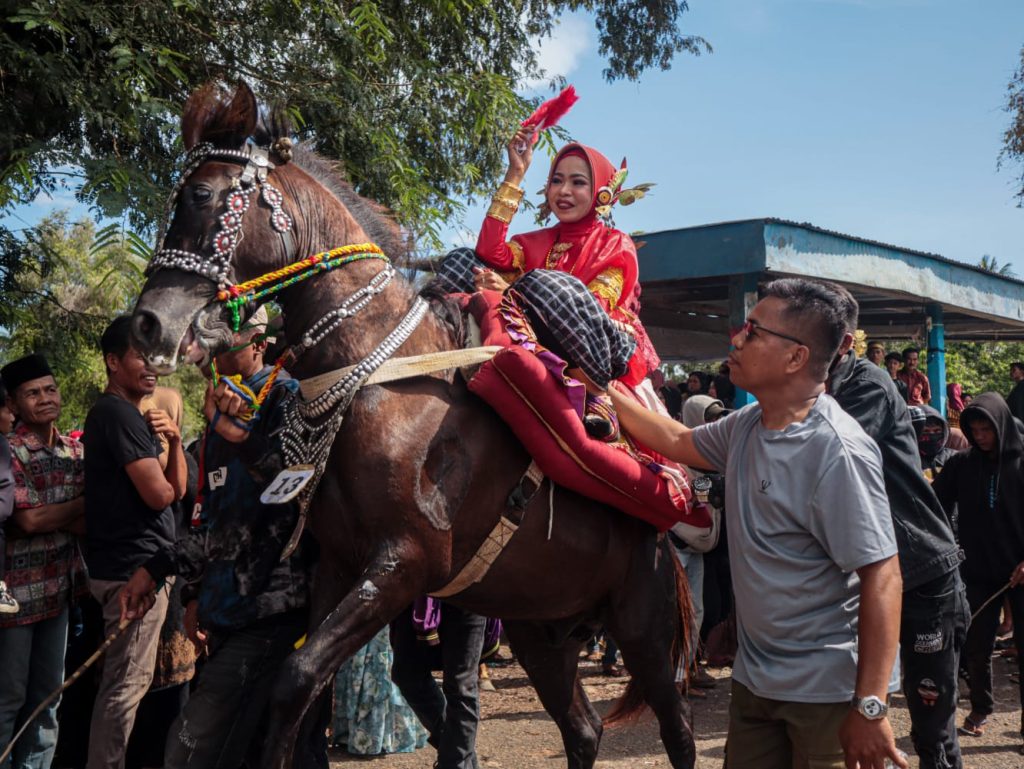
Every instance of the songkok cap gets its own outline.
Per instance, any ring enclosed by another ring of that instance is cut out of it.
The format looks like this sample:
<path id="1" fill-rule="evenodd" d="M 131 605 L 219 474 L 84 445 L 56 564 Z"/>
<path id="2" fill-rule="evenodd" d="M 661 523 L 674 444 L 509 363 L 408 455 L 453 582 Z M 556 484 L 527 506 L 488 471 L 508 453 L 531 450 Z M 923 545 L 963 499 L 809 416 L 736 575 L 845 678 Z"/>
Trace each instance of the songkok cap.
<path id="1" fill-rule="evenodd" d="M 267 311 L 265 307 L 261 305 L 256 311 L 241 327 L 240 331 L 255 330 L 265 331 L 268 325 L 269 320 Z"/>
<path id="2" fill-rule="evenodd" d="M 0 369 L 0 376 L 9 395 L 13 396 L 20 385 L 26 382 L 46 376 L 53 376 L 53 372 L 45 358 L 38 354 L 30 354 L 12 362 Z"/>

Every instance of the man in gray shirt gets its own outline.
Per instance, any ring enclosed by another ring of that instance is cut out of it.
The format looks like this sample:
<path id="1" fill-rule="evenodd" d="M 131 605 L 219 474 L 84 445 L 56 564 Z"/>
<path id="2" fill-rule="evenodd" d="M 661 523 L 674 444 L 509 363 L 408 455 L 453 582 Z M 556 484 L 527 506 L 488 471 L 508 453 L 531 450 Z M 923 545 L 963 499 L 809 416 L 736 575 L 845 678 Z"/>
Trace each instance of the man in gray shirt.
<path id="1" fill-rule="evenodd" d="M 681 463 L 715 468 L 725 473 L 727 527 L 737 611 L 739 646 L 734 672 L 726 766 L 730 769 L 789 769 L 793 767 L 882 769 L 886 757 L 902 768 L 908 765 L 896 747 L 886 715 L 888 693 L 898 688 L 897 650 L 901 589 L 896 543 L 876 445 L 824 390 L 825 377 L 845 332 L 845 314 L 839 296 L 826 286 L 799 278 L 770 282 L 734 341 L 729 360 L 732 382 L 754 394 L 759 401 L 717 422 L 692 430 L 636 406 L 631 400 L 611 391 L 622 424 L 638 441 Z"/>

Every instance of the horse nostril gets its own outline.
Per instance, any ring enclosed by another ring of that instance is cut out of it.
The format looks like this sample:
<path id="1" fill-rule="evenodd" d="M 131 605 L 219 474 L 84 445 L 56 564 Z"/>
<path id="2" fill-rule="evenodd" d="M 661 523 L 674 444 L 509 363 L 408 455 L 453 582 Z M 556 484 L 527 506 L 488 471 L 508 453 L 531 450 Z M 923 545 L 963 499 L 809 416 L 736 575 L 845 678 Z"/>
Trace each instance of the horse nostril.
<path id="1" fill-rule="evenodd" d="M 139 342 L 146 344 L 151 344 L 159 338 L 160 328 L 160 323 L 158 318 L 151 312 L 145 310 L 141 310 L 136 312 L 132 322 L 133 334 Z"/>

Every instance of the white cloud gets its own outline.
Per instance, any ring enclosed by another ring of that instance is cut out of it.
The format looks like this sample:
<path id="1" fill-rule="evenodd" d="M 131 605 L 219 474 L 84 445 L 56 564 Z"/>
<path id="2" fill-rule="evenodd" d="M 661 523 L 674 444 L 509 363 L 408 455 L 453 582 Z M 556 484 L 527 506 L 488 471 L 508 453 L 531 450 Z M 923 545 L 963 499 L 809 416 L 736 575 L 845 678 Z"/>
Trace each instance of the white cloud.
<path id="1" fill-rule="evenodd" d="M 559 76 L 567 78 L 578 66 L 581 60 L 589 50 L 591 44 L 592 28 L 590 20 L 583 15 L 570 15 L 561 18 L 557 21 L 550 37 L 545 37 L 535 41 L 538 63 L 543 72 L 543 77 L 528 80 L 523 83 L 524 88 L 533 89 L 546 85 L 550 79 Z"/>

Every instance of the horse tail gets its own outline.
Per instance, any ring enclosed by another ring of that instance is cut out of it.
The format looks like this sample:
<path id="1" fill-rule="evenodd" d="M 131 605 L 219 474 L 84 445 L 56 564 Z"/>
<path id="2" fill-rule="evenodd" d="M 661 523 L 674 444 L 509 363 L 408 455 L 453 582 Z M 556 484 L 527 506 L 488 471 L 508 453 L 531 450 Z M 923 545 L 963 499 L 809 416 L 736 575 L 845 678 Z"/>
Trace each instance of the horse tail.
<path id="1" fill-rule="evenodd" d="M 671 562 L 674 574 L 676 626 L 670 653 L 672 668 L 674 674 L 682 668 L 685 684 L 688 680 L 687 652 L 691 647 L 691 638 L 695 620 L 695 616 L 689 584 L 685 571 L 666 536 L 661 546 L 663 555 L 667 555 Z M 634 676 L 629 682 L 621 697 L 617 700 L 612 709 L 603 719 L 604 725 L 609 726 L 636 719 L 646 706 L 640 685 Z"/>

